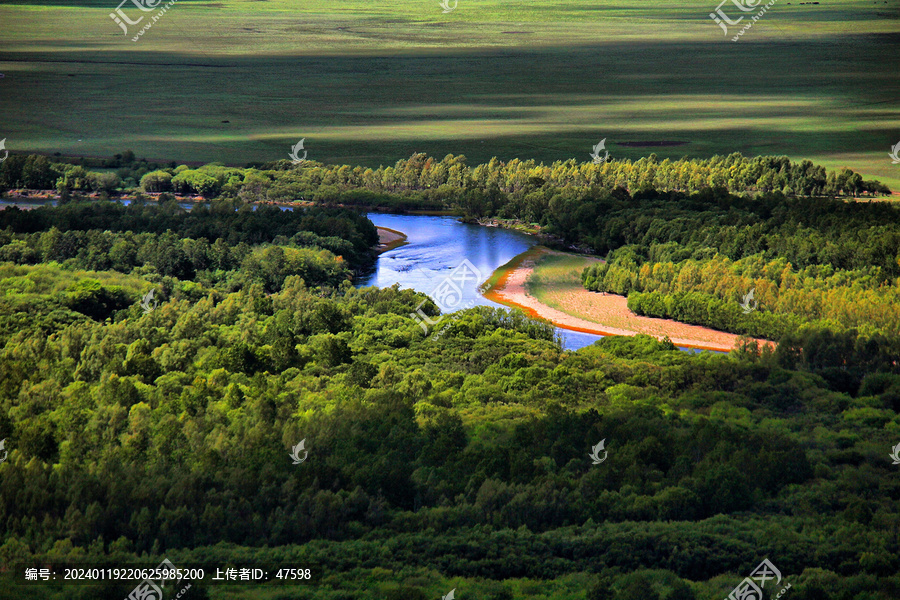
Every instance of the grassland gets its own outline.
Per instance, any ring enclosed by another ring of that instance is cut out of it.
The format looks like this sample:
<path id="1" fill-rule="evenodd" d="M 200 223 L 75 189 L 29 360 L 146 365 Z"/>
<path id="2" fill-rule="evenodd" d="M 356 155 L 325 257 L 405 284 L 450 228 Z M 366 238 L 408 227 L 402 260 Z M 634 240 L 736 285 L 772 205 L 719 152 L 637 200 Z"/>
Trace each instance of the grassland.
<path id="1" fill-rule="evenodd" d="M 673 3 L 591 0 L 515 3 L 492 0 L 460 0 L 456 11 L 443 15 L 437 0 L 373 2 L 330 1 L 230 0 L 212 4 L 180 0 L 136 43 L 109 19 L 117 2 L 93 0 L 77 5 L 49 2 L 0 4 L 0 73 L 0 113 L 8 150 L 107 156 L 131 147 L 141 156 L 168 161 L 243 163 L 286 158 L 291 145 L 304 136 L 310 159 L 333 163 L 384 165 L 415 152 L 464 154 L 474 163 L 497 157 L 589 160 L 590 147 L 604 137 L 613 158 L 704 156 L 734 152 L 809 158 L 830 168 L 846 166 L 900 189 L 900 170 L 888 157 L 889 148 L 900 139 L 900 87 L 896 59 L 900 13 L 894 4 L 845 0 L 804 6 L 780 1 L 735 44 L 707 16 L 718 3 L 704 0 Z M 676 146 L 629 146 L 626 143 L 684 142 Z"/>

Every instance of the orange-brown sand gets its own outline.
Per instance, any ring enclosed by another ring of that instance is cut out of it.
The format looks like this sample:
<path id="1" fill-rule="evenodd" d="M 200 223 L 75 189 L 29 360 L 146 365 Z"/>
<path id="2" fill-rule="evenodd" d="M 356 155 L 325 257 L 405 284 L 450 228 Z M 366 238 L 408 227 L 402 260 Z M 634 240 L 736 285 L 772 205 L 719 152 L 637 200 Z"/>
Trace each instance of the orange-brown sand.
<path id="1" fill-rule="evenodd" d="M 721 351 L 730 351 L 740 336 L 704 327 L 686 324 L 672 320 L 638 316 L 627 308 L 627 297 L 612 294 L 592 292 L 580 287 L 567 288 L 555 296 L 555 301 L 568 312 L 548 306 L 526 292 L 526 282 L 533 272 L 536 260 L 542 255 L 555 252 L 545 248 L 535 248 L 521 255 L 521 262 L 509 270 L 486 295 L 489 299 L 502 304 L 523 309 L 526 313 L 546 319 L 564 329 L 603 335 L 627 335 L 648 334 L 660 338 L 667 336 L 678 346 Z M 569 313 L 592 316 L 589 320 Z M 769 343 L 760 339 L 760 343 Z"/>

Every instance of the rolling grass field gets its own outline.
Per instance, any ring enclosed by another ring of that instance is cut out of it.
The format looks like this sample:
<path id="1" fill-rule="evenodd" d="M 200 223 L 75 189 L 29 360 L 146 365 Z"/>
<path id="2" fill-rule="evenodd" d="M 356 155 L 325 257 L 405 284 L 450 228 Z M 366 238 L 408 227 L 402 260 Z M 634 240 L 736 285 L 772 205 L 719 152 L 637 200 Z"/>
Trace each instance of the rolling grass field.
<path id="1" fill-rule="evenodd" d="M 135 43 L 130 40 L 148 19 L 124 33 L 109 17 L 118 2 L 94 0 L 82 3 L 0 2 L 0 134 L 10 151 L 105 157 L 131 148 L 140 156 L 165 161 L 238 164 L 287 158 L 290 147 L 303 137 L 311 160 L 372 166 L 392 163 L 415 152 L 466 154 L 471 164 L 491 159 L 590 160 L 591 147 L 604 137 L 612 158 L 707 156 L 738 151 L 747 155 L 782 154 L 835 168 L 847 166 L 900 190 L 900 166 L 891 164 L 889 148 L 900 140 L 900 81 L 898 67 L 900 12 L 895 2 L 835 0 L 811 6 L 780 0 L 736 43 L 708 17 L 718 2 L 693 0 L 677 3 L 618 0 L 515 2 L 495 0 L 460 0 L 454 11 L 444 15 L 437 0 L 366 2 L 343 0 L 226 0 L 214 3 L 179 0 Z M 679 145 L 646 146 L 650 142 L 675 142 Z"/>

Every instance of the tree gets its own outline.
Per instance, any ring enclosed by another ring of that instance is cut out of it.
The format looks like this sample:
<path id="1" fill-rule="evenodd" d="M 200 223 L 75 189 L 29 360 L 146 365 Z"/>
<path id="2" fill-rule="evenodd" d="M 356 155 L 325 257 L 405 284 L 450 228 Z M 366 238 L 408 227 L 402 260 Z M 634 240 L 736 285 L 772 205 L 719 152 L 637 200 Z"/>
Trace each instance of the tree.
<path id="1" fill-rule="evenodd" d="M 310 340 L 310 345 L 314 348 L 318 360 L 326 366 L 333 367 L 352 361 L 352 353 L 346 341 L 342 338 L 330 333 L 313 336 Z"/>
<path id="2" fill-rule="evenodd" d="M 122 181 L 120 177 L 114 173 L 108 172 L 88 172 L 87 177 L 89 185 L 93 191 L 110 193 L 115 191 L 122 186 Z"/>
<path id="3" fill-rule="evenodd" d="M 34 189 L 45 190 L 54 188 L 58 175 L 53 169 L 48 158 L 44 156 L 33 155 L 29 155 L 26 159 L 22 168 L 22 185 L 27 188 Z"/>
<path id="4" fill-rule="evenodd" d="M 611 580 L 607 577 L 601 576 L 592 584 L 587 593 L 586 600 L 614 600 L 616 597 L 613 592 L 611 585 Z"/>
<path id="5" fill-rule="evenodd" d="M 143 175 L 140 180 L 140 186 L 143 191 L 150 193 L 171 191 L 173 187 L 172 183 L 173 175 L 166 171 L 160 170 L 156 170 Z"/>

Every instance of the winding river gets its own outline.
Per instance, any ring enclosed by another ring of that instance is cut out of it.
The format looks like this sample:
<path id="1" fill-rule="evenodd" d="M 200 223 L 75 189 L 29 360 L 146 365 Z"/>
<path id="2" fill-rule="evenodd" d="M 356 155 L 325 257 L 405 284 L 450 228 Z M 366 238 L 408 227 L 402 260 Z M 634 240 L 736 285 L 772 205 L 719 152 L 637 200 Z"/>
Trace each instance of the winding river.
<path id="1" fill-rule="evenodd" d="M 407 235 L 407 244 L 381 254 L 378 259 L 373 272 L 364 275 L 357 280 L 357 287 L 368 286 L 388 287 L 398 282 L 401 288 L 409 288 L 433 296 L 436 288 L 466 260 L 476 269 L 477 285 L 473 282 L 460 286 L 462 292 L 459 307 L 479 305 L 507 308 L 485 298 L 476 290 L 497 268 L 539 242 L 533 237 L 516 231 L 494 227 L 486 227 L 463 223 L 450 216 L 430 216 L 369 213 L 368 218 L 377 226 L 399 231 Z M 574 350 L 591 344 L 602 336 L 556 328 L 565 349 Z"/>

